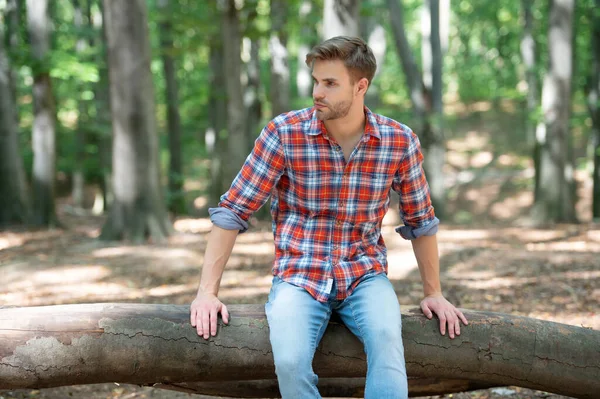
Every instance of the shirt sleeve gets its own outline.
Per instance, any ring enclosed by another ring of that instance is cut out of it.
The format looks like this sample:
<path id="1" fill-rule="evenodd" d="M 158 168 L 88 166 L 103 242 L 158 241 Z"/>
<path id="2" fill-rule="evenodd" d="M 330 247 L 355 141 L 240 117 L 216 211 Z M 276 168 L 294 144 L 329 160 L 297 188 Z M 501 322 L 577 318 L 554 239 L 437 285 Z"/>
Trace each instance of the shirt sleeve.
<path id="1" fill-rule="evenodd" d="M 420 143 L 415 133 L 408 129 L 408 142 L 405 153 L 396 172 L 392 185 L 392 189 L 399 194 L 400 200 L 399 205 L 399 209 L 404 225 L 395 229 L 404 239 L 412 240 L 424 235 L 435 235 L 438 229 L 439 219 L 435 216 L 433 207 L 431 203 L 429 187 L 425 175 L 422 164 L 423 160 Z"/>
<path id="2" fill-rule="evenodd" d="M 248 227 L 247 222 L 251 215 L 263 206 L 268 199 L 274 186 L 279 180 L 285 169 L 285 159 L 282 144 L 274 122 L 272 120 L 263 130 L 255 142 L 253 149 L 227 192 L 221 196 L 218 208 L 208 209 L 213 223 L 220 227 L 227 229 L 238 229 L 242 232 L 246 231 Z"/>

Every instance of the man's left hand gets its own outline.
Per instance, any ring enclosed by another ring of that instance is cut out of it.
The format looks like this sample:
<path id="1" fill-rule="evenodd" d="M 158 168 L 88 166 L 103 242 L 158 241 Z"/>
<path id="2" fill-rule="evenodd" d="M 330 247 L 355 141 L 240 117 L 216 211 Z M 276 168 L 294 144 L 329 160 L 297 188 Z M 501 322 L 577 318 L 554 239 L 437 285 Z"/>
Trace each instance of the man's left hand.
<path id="1" fill-rule="evenodd" d="M 440 323 L 440 331 L 442 335 L 445 335 L 446 329 L 446 323 L 448 326 L 448 330 L 450 338 L 453 339 L 456 335 L 460 335 L 460 320 L 466 325 L 468 325 L 468 321 L 462 312 L 444 298 L 442 294 L 434 294 L 426 297 L 422 300 L 420 305 L 423 312 L 427 318 L 431 319 L 434 313 L 438 316 Z"/>

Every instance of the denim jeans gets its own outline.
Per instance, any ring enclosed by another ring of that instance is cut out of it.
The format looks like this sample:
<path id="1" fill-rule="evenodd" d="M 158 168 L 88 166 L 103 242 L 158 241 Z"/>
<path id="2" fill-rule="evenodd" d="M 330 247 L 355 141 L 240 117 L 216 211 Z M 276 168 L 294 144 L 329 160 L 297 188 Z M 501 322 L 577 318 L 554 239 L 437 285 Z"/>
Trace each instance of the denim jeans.
<path id="1" fill-rule="evenodd" d="M 393 287 L 385 274 L 379 274 L 366 279 L 359 284 L 351 295 L 342 301 L 331 300 L 327 303 L 318 302 L 304 289 L 287 283 L 276 277 L 265 308 L 270 330 L 270 337 L 280 392 L 284 399 L 299 398 L 321 398 L 317 388 L 318 376 L 313 372 L 312 363 L 315 351 L 325 331 L 332 311 L 337 312 L 344 323 L 362 342 L 367 356 L 367 371 L 365 393 L 365 399 L 408 398 L 408 390 L 403 347 L 401 333 L 401 317 L 399 304 Z M 335 298 L 335 284 L 330 297 Z"/>

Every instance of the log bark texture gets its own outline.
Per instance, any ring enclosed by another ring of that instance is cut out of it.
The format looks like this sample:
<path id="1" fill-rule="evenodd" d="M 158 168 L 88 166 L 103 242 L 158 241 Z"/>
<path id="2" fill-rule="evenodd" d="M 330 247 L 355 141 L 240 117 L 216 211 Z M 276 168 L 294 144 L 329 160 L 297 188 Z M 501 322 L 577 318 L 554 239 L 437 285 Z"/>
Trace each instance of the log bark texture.
<path id="1" fill-rule="evenodd" d="M 199 337 L 189 323 L 189 310 L 187 306 L 142 304 L 80 304 L 22 308 L 0 308 L 0 389 L 37 388 L 108 382 L 118 382 L 139 384 L 273 379 L 275 375 L 268 335 L 268 326 L 262 305 L 233 305 L 229 307 L 231 316 L 230 325 L 220 325 L 217 336 L 206 341 Z M 471 323 L 461 329 L 461 335 L 453 340 L 439 334 L 438 320 L 427 320 L 416 307 L 403 314 L 403 337 L 408 374 L 413 377 L 469 380 L 498 385 L 513 385 L 581 398 L 593 398 L 600 389 L 600 331 L 529 318 L 489 312 L 463 311 Z M 342 325 L 332 321 L 315 354 L 314 370 L 321 378 L 362 377 L 366 374 L 366 360 L 361 343 Z"/>

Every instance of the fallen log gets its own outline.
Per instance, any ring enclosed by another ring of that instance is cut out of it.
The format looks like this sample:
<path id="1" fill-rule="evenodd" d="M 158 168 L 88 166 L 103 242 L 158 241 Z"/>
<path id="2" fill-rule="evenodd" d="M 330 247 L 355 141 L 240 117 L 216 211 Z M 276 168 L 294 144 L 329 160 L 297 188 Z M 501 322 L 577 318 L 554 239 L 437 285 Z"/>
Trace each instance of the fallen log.
<path id="1" fill-rule="evenodd" d="M 281 398 L 276 380 L 250 380 L 248 381 L 206 382 L 190 382 L 166 384 L 152 384 L 153 387 L 189 393 L 221 397 L 240 398 Z M 409 397 L 438 395 L 484 389 L 496 386 L 491 384 L 462 380 L 446 380 L 430 378 L 409 377 Z M 318 384 L 319 391 L 322 397 L 355 398 L 364 398 L 365 378 L 320 378 Z"/>
<path id="2" fill-rule="evenodd" d="M 0 389 L 41 388 L 69 385 L 114 382 L 139 384 L 255 380 L 274 379 L 274 370 L 268 335 L 268 328 L 262 305 L 233 305 L 229 307 L 231 318 L 229 326 L 221 325 L 217 336 L 206 341 L 199 337 L 189 323 L 188 306 L 141 304 L 80 304 L 39 307 L 0 309 Z M 582 398 L 594 398 L 600 390 L 600 331 L 512 315 L 464 310 L 471 323 L 461 329 L 461 336 L 453 340 L 439 334 L 437 320 L 427 320 L 417 308 L 403 313 L 403 334 L 408 374 L 413 377 L 468 380 L 497 385 L 513 385 Z M 365 356 L 360 343 L 343 325 L 334 322 L 329 325 L 315 356 L 314 369 L 321 378 L 341 378 L 364 377 L 366 370 Z"/>

